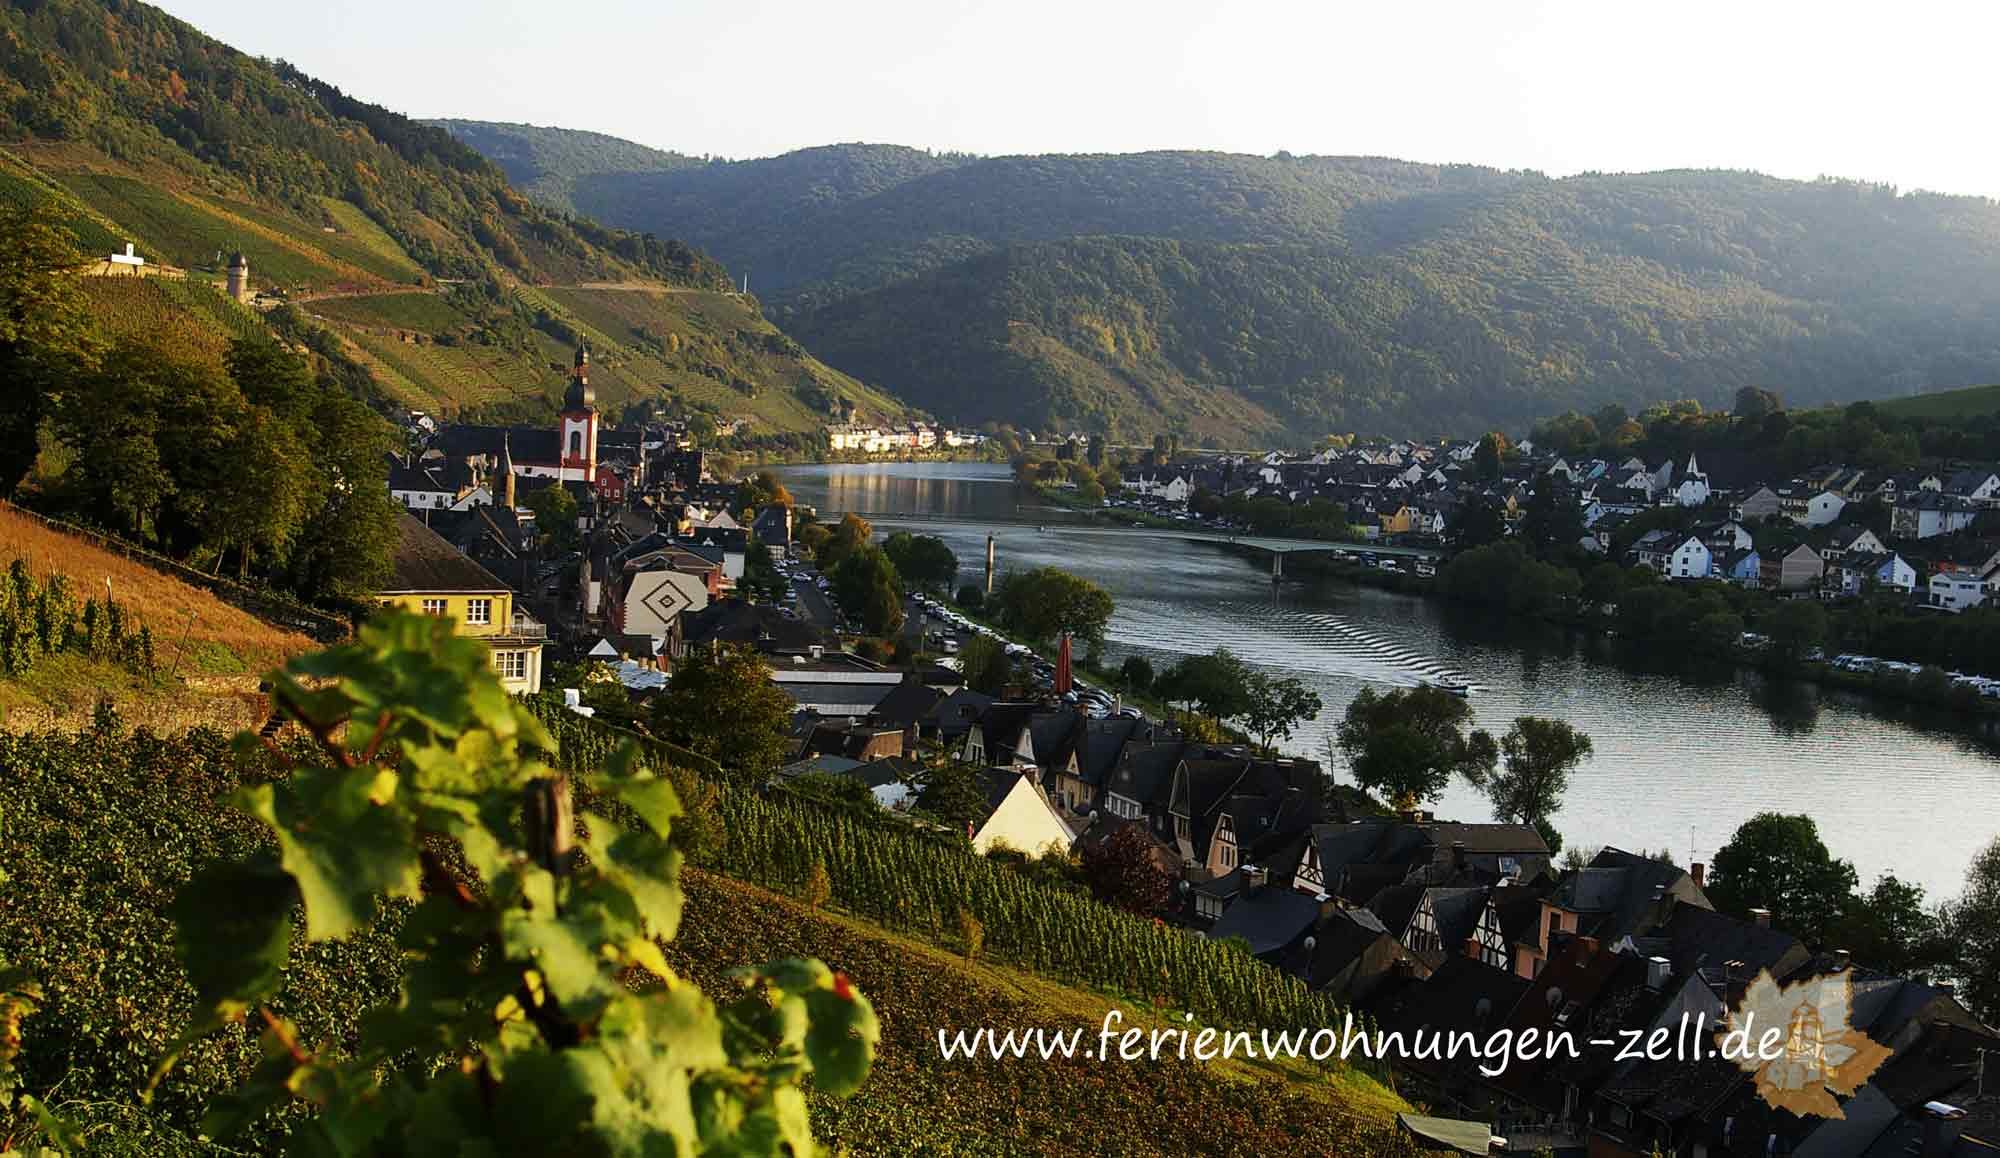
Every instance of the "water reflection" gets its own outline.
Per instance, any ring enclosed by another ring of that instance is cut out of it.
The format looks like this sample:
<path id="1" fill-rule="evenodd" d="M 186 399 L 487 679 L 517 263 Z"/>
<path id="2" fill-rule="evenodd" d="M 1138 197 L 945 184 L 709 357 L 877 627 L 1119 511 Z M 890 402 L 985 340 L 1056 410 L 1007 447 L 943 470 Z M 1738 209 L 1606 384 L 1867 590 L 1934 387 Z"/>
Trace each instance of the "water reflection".
<path id="1" fill-rule="evenodd" d="M 1991 758 L 1992 740 L 1947 711 L 1832 693 L 1542 623 L 1521 621 L 1333 581 L 1272 588 L 1267 569 L 1219 546 L 1096 528 L 877 517 L 877 527 L 938 534 L 958 553 L 968 578 L 975 575 L 990 531 L 1004 571 L 1048 564 L 1065 567 L 1104 585 L 1118 602 L 1105 656 L 1145 655 L 1159 670 L 1184 656 L 1226 645 L 1251 663 L 1301 679 L 1322 696 L 1326 710 L 1288 741 L 1288 750 L 1317 758 L 1351 697 L 1363 686 L 1410 686 L 1441 675 L 1461 675 L 1479 688 L 1471 702 L 1478 726 L 1501 732 L 1519 715 L 1562 717 L 1591 735 L 1597 755 L 1577 773 L 1557 824 L 1572 845 L 1671 849 L 1678 858 L 1707 858 L 1743 820 L 1763 809 L 1811 813 L 1836 854 L 1853 860 L 1865 881 L 1888 868 L 1942 896 L 1957 893 L 1972 855 L 2000 830 L 2000 762 Z M 824 511 L 910 509 L 920 499 L 942 513 L 988 519 L 1013 517 L 1014 492 L 1002 467 L 801 468 L 785 472 L 793 493 Z M 1490 815 L 1483 797 L 1457 783 L 1439 804 L 1439 812 L 1469 820 Z"/>

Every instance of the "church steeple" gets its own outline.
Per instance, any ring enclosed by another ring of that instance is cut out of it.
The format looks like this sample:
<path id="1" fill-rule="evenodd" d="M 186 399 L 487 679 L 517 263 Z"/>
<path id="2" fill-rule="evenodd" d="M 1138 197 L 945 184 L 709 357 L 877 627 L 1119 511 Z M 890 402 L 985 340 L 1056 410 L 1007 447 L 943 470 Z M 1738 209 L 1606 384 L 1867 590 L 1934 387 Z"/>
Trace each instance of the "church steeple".
<path id="1" fill-rule="evenodd" d="M 509 433 L 503 432 L 503 444 L 499 464 L 499 470 L 502 475 L 503 503 L 510 510 L 516 509 L 516 482 L 511 450 L 511 441 Z"/>
<path id="2" fill-rule="evenodd" d="M 579 345 L 575 356 L 573 372 L 565 397 L 565 410 L 581 412 L 594 410 L 594 391 L 589 383 L 589 352 L 587 346 Z"/>

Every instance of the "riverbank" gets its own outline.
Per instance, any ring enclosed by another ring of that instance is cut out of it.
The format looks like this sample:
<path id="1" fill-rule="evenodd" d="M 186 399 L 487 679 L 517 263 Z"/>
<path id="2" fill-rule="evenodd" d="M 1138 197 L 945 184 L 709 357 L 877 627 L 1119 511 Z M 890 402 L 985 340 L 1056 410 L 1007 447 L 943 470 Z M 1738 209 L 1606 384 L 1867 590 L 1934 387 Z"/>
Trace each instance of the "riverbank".
<path id="1" fill-rule="evenodd" d="M 1936 666 L 1916 674 L 1887 671 L 1866 672 L 1837 669 L 1824 659 L 1805 658 L 1795 661 L 1773 653 L 1768 644 L 1737 642 L 1723 646 L 1713 658 L 1769 678 L 1794 680 L 1887 700 L 1951 710 L 1981 719 L 1983 733 L 2000 726 L 2000 699 L 1982 696 L 1970 688 L 1952 685 L 1948 674 Z M 1448 598 L 1435 578 L 1371 568 L 1353 558 L 1330 555 L 1304 555 L 1287 561 L 1286 583 L 1298 583 L 1318 579 L 1331 579 L 1460 606 L 1482 606 Z M 1589 634 L 1620 637 L 1617 615 L 1568 602 L 1532 613 L 1539 621 Z M 1223 549 L 1246 558 L 1262 558 L 1263 552 L 1230 543 Z"/>

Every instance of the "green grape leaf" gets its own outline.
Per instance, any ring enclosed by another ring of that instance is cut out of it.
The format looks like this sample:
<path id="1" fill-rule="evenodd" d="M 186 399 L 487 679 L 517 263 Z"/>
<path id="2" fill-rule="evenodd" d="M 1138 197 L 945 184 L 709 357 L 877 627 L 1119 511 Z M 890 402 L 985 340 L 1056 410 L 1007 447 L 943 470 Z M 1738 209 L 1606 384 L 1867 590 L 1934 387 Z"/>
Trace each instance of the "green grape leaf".
<path id="1" fill-rule="evenodd" d="M 214 864 L 199 872 L 178 894 L 169 912 L 175 923 L 176 950 L 197 993 L 198 1024 L 205 1029 L 240 1015 L 245 1009 L 272 996 L 281 988 L 292 935 L 290 915 L 300 896 L 293 878 L 271 856 L 263 855 L 243 862 Z"/>
<path id="2" fill-rule="evenodd" d="M 404 810 L 377 802 L 393 794 L 394 774 L 370 766 L 356 769 L 302 769 L 282 785 L 260 785 L 237 790 L 238 807 L 267 823 L 277 835 L 283 867 L 294 877 L 306 908 L 308 937 L 315 941 L 345 937 L 371 920 L 376 894 L 414 898 L 419 894 L 421 877 L 415 834 Z"/>

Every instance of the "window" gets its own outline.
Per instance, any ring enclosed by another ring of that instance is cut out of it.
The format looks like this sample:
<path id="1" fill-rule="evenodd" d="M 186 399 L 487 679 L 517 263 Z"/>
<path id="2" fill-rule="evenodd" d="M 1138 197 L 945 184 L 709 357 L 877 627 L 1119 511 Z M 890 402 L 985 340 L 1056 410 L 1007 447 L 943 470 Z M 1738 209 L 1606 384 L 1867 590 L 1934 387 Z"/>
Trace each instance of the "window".
<path id="1" fill-rule="evenodd" d="M 1236 867 L 1237 850 L 1233 844 L 1221 844 L 1219 848 L 1219 860 L 1222 867 L 1226 870 Z"/>
<path id="2" fill-rule="evenodd" d="M 580 430 L 571 430 L 569 444 L 569 456 L 573 458 L 582 456 L 583 435 Z"/>
<path id="3" fill-rule="evenodd" d="M 421 601 L 423 614 L 431 616 L 442 616 L 447 614 L 448 601 L 441 598 L 426 598 Z"/>
<path id="4" fill-rule="evenodd" d="M 525 680 L 527 676 L 527 653 L 523 651 L 497 651 L 492 654 L 495 670 L 503 680 Z"/>
<path id="5" fill-rule="evenodd" d="M 1222 914 L 1223 906 L 1221 900 L 1205 895 L 1197 895 L 1196 902 L 1197 916 L 1206 919 L 1219 919 Z"/>
<path id="6" fill-rule="evenodd" d="M 1187 817 L 1175 816 L 1174 827 L 1177 839 L 1184 841 L 1191 840 L 1191 829 Z"/>
<path id="7" fill-rule="evenodd" d="M 467 605 L 466 624 L 488 624 L 492 622 L 492 608 L 493 600 L 489 598 L 476 598 L 468 600 Z"/>

